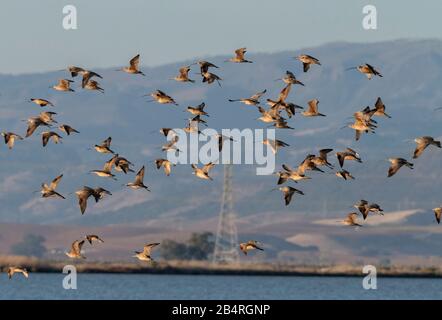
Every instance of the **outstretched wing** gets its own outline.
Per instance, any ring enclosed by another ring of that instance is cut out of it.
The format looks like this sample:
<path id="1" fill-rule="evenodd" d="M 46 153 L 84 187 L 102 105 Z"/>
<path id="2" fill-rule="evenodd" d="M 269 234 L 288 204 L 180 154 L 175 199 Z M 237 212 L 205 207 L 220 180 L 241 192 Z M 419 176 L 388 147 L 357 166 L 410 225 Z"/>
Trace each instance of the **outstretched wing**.
<path id="1" fill-rule="evenodd" d="M 267 90 L 266 89 L 262 91 L 255 94 L 250 97 L 251 100 L 259 100 L 261 96 L 265 94 Z"/>
<path id="2" fill-rule="evenodd" d="M 139 171 L 136 176 L 135 181 L 136 184 L 142 184 L 144 179 L 145 170 L 145 166 L 143 166 Z"/>
<path id="3" fill-rule="evenodd" d="M 129 63 L 130 63 L 131 68 L 136 69 L 138 69 L 139 64 L 140 54 L 137 55 L 131 59 Z"/>
<path id="4" fill-rule="evenodd" d="M 63 176 L 63 174 L 60 175 L 53 180 L 50 185 L 50 187 L 53 191 L 54 190 L 56 189 L 58 184 Z"/>
<path id="5" fill-rule="evenodd" d="M 285 101 L 289 94 L 291 89 L 291 84 L 289 84 L 283 88 L 280 93 L 278 99 L 278 101 Z"/>
<path id="6" fill-rule="evenodd" d="M 151 251 L 152 251 L 154 247 L 158 246 L 160 243 L 152 243 L 150 244 L 146 244 L 143 248 L 143 254 L 148 255 L 146 256 L 150 256 L 151 255 Z"/>
<path id="7" fill-rule="evenodd" d="M 81 240 L 76 240 L 72 245 L 72 250 L 75 254 L 80 255 L 81 255 L 81 250 L 83 245 L 85 241 L 83 240 L 79 241 Z"/>
<path id="8" fill-rule="evenodd" d="M 202 172 L 208 173 L 215 165 L 214 163 L 210 162 L 208 163 L 207 164 L 203 166 L 202 170 L 204 171 Z"/>

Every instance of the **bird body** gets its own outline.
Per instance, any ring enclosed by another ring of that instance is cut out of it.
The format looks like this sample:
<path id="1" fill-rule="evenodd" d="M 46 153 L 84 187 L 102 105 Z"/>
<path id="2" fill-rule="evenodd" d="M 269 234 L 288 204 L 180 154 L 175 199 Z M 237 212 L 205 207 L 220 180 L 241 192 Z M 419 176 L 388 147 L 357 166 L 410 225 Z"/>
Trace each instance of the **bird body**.
<path id="1" fill-rule="evenodd" d="M 54 107 L 54 104 L 49 101 L 45 99 L 39 98 L 31 98 L 30 101 L 33 102 L 39 106 L 42 107 L 49 106 L 47 105 Z"/>
<path id="2" fill-rule="evenodd" d="M 104 242 L 99 236 L 95 235 L 86 235 L 85 238 L 91 245 L 95 242 L 101 243 L 105 243 Z"/>
<path id="3" fill-rule="evenodd" d="M 60 79 L 56 85 L 55 85 L 51 87 L 57 91 L 70 92 L 74 92 L 74 90 L 70 88 L 71 83 L 75 82 L 74 81 L 66 79 Z"/>
<path id="4" fill-rule="evenodd" d="M 63 132 L 69 136 L 70 134 L 74 133 L 78 133 L 80 132 L 70 126 L 65 124 L 63 124 L 58 127 L 58 128 Z"/>
<path id="5" fill-rule="evenodd" d="M 413 163 L 408 162 L 406 159 L 400 158 L 390 158 L 389 161 L 391 164 L 391 165 L 388 171 L 388 177 L 391 177 L 397 173 L 402 166 L 406 166 L 411 169 L 413 169 Z"/>
<path id="6" fill-rule="evenodd" d="M 209 176 L 209 172 L 215 165 L 215 164 L 211 162 L 210 162 L 206 164 L 201 168 L 199 168 L 194 164 L 191 165 L 191 166 L 194 171 L 193 172 L 194 175 L 199 178 L 205 180 L 214 180 Z"/>
<path id="7" fill-rule="evenodd" d="M 259 246 L 259 242 L 255 240 L 251 240 L 249 241 L 244 243 L 240 243 L 240 245 L 239 246 L 241 251 L 246 255 L 248 254 L 248 251 L 252 250 L 256 250 L 265 251 Z"/>
<path id="8" fill-rule="evenodd" d="M 247 51 L 248 50 L 244 47 L 235 50 L 235 56 L 232 58 L 231 58 L 228 60 L 227 61 L 235 63 L 252 63 L 252 61 L 246 60 L 244 57 L 244 56 Z"/>
<path id="9" fill-rule="evenodd" d="M 149 261 L 154 261 L 151 255 L 152 250 L 157 246 L 161 244 L 159 243 L 153 243 L 149 244 L 146 244 L 143 248 L 143 252 L 135 251 L 135 255 L 132 257 L 134 257 L 141 261 L 146 261 L 151 262 Z"/>
<path id="10" fill-rule="evenodd" d="M 441 207 L 435 208 L 433 209 L 433 213 L 434 212 L 437 223 L 440 224 L 442 212 L 442 205 Z"/>
<path id="11" fill-rule="evenodd" d="M 29 276 L 29 274 L 26 268 L 13 267 L 9 267 L 7 270 L 7 274 L 9 279 L 12 279 L 12 276 L 16 273 L 20 273 L 26 278 L 30 277 Z"/>
<path id="12" fill-rule="evenodd" d="M 140 189 L 144 189 L 148 191 L 150 191 L 148 187 L 144 185 L 143 181 L 144 179 L 145 169 L 144 165 L 138 172 L 136 175 L 135 180 L 134 182 L 130 182 L 125 186 L 131 187 L 129 188 L 137 190 Z"/>
<path id="13" fill-rule="evenodd" d="M 323 116 L 324 118 L 325 115 L 321 113 L 319 113 L 318 108 L 319 100 L 317 99 L 313 99 L 308 102 L 308 108 L 307 110 L 302 112 L 302 115 L 306 117 L 321 116 Z"/>
<path id="14" fill-rule="evenodd" d="M 171 166 L 175 166 L 175 164 L 171 163 L 169 160 L 165 159 L 156 159 L 155 162 L 157 169 L 160 169 L 162 165 L 163 166 L 166 176 L 169 176 L 171 172 Z"/>
<path id="15" fill-rule="evenodd" d="M 305 54 L 302 54 L 294 58 L 304 63 L 303 64 L 303 71 L 306 72 L 310 69 L 310 66 L 314 64 L 319 65 L 321 65 L 320 61 L 317 59 L 309 55 Z"/>
<path id="16" fill-rule="evenodd" d="M 336 176 L 339 177 L 343 178 L 344 180 L 355 179 L 347 170 L 342 170 L 338 172 L 336 172 Z"/>
<path id="17" fill-rule="evenodd" d="M 6 145 L 7 145 L 9 149 L 12 149 L 16 140 L 23 140 L 23 138 L 19 135 L 12 132 L 3 132 L 0 134 L 4 137 L 4 141 Z"/>
<path id="18" fill-rule="evenodd" d="M 177 76 L 172 79 L 178 82 L 189 82 L 194 83 L 195 81 L 189 78 L 188 74 L 190 70 L 190 66 L 184 66 L 179 69 L 179 73 L 178 76 Z"/>
<path id="19" fill-rule="evenodd" d="M 55 191 L 57 187 L 63 176 L 63 174 L 61 174 L 53 180 L 49 186 L 45 183 L 42 184 L 40 193 L 41 193 L 42 198 L 58 197 L 64 199 L 65 199 L 65 197 Z"/>
<path id="20" fill-rule="evenodd" d="M 136 56 L 132 58 L 129 62 L 129 66 L 124 67 L 121 69 L 120 70 L 127 73 L 132 74 L 142 74 L 140 75 L 144 76 L 146 75 L 141 71 L 139 69 L 140 54 L 137 54 Z"/>
<path id="21" fill-rule="evenodd" d="M 279 187 L 278 190 L 279 190 L 283 193 L 284 197 L 285 204 L 287 207 L 290 203 L 294 194 L 296 193 L 302 195 L 304 195 L 305 194 L 301 191 L 297 189 L 290 186 L 285 186 L 283 187 Z"/>
<path id="22" fill-rule="evenodd" d="M 357 152 L 350 148 L 347 148 L 345 151 L 336 153 L 339 163 L 342 169 L 345 160 L 349 161 L 351 160 L 356 161 L 360 163 L 362 163 L 362 161 L 359 154 Z"/>
<path id="23" fill-rule="evenodd" d="M 343 220 L 343 224 L 349 226 L 363 227 L 362 226 L 362 225 L 358 223 L 357 222 L 357 213 L 353 212 L 347 215 L 346 219 Z"/>
<path id="24" fill-rule="evenodd" d="M 433 145 L 439 148 L 442 148 L 441 143 L 440 141 L 436 141 L 433 137 L 428 136 L 424 136 L 422 137 L 416 138 L 414 141 L 416 142 L 417 146 L 414 152 L 413 159 L 416 159 L 422 155 L 424 151 L 429 145 Z"/>
<path id="25" fill-rule="evenodd" d="M 55 132 L 51 131 L 44 131 L 46 132 L 42 132 L 42 144 L 45 148 L 51 138 L 55 144 L 59 144 L 57 143 L 61 142 L 62 138 L 60 135 Z"/>
<path id="26" fill-rule="evenodd" d="M 247 105 L 257 106 L 260 102 L 259 101 L 260 97 L 265 94 L 267 90 L 263 90 L 263 91 L 257 93 L 248 98 L 232 99 L 227 100 L 230 102 L 234 102 L 238 101 L 243 103 Z"/>
<path id="27" fill-rule="evenodd" d="M 150 95 L 154 100 L 155 101 L 161 104 L 173 104 L 178 106 L 178 105 L 173 98 L 162 91 L 160 90 L 156 90 L 156 91 L 150 94 Z"/>
<path id="28" fill-rule="evenodd" d="M 274 139 L 264 139 L 263 142 L 263 144 L 268 145 L 271 149 L 274 155 L 275 154 L 276 154 L 279 149 L 283 147 L 287 147 L 290 145 L 278 139 L 272 140 Z"/>
<path id="29" fill-rule="evenodd" d="M 77 240 L 73 242 L 71 246 L 71 250 L 69 252 L 65 252 L 65 253 L 69 258 L 78 259 L 86 259 L 86 257 L 81 254 L 81 251 L 84 244 L 85 240 Z"/>

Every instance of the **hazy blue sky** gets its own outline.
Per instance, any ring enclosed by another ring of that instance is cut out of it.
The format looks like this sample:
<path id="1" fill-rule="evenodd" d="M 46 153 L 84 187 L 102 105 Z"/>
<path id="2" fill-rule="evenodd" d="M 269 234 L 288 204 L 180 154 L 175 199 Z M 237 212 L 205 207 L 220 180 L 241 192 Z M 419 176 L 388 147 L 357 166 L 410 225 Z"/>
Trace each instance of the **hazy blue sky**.
<path id="1" fill-rule="evenodd" d="M 224 0 L 220 1 L 200 0 L 123 0 L 72 0 L 68 1 L 54 0 L 2 0 L 0 6 L 1 54 L 0 73 L 18 73 L 61 69 L 70 63 L 88 67 L 104 67 L 124 65 L 135 53 L 142 53 L 141 64 L 153 66 L 190 58 L 229 53 L 235 48 L 245 46 L 252 52 L 271 52 L 283 50 L 292 50 L 339 40 L 367 42 L 401 38 L 441 38 L 442 0 L 415 1 L 411 0 L 337 0 L 333 1 L 315 0 Z M 362 28 L 362 7 L 367 4 L 376 5 L 378 12 L 378 30 L 367 31 Z M 69 3 L 75 5 L 78 11 L 78 29 L 66 31 L 62 26 L 62 8 Z"/>

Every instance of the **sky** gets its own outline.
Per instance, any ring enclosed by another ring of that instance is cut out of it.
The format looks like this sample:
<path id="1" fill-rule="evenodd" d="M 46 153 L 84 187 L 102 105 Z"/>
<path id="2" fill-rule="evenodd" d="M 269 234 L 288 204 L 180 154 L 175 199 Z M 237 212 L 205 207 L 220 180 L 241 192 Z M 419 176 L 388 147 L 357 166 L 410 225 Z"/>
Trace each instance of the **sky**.
<path id="1" fill-rule="evenodd" d="M 2 0 L 0 6 L 0 24 L 1 46 L 0 73 L 28 73 L 62 69 L 69 65 L 78 65 L 88 68 L 96 68 L 122 66 L 137 53 L 141 53 L 141 65 L 154 66 L 200 57 L 231 53 L 236 48 L 246 46 L 250 52 L 273 52 L 306 48 L 336 41 L 361 42 L 372 42 L 403 38 L 440 38 L 442 6 L 441 0 L 427 0 L 418 2 L 413 0 L 337 0 L 333 1 L 313 0 L 226 0 L 220 1 L 198 0 L 159 0 L 155 1 L 137 0 L 72 0 L 68 1 L 54 0 Z M 363 13 L 362 8 L 366 5 L 374 5 L 377 10 L 378 30 L 365 30 L 362 26 Z M 64 5 L 76 6 L 78 29 L 66 30 L 62 27 Z"/>

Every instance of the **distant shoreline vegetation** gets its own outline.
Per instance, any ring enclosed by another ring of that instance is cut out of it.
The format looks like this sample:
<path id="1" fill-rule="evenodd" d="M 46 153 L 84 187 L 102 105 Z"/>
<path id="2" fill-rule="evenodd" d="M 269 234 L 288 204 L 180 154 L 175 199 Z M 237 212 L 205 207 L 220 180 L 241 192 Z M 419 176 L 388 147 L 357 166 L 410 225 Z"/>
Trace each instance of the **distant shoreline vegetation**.
<path id="1" fill-rule="evenodd" d="M 326 266 L 267 263 L 251 262 L 235 264 L 216 264 L 205 261 L 160 261 L 150 264 L 110 261 L 75 262 L 71 261 L 54 261 L 31 258 L 20 256 L 0 256 L 0 269 L 4 272 L 11 265 L 19 265 L 26 268 L 31 272 L 30 279 L 33 273 L 58 273 L 62 274 L 62 270 L 65 265 L 74 265 L 79 273 L 103 273 L 128 274 L 201 275 L 229 275 L 272 276 L 319 276 L 342 277 L 363 277 L 362 268 L 354 265 L 330 265 Z M 381 266 L 377 268 L 377 276 L 382 277 L 436 278 L 442 278 L 442 267 L 396 266 Z"/>

